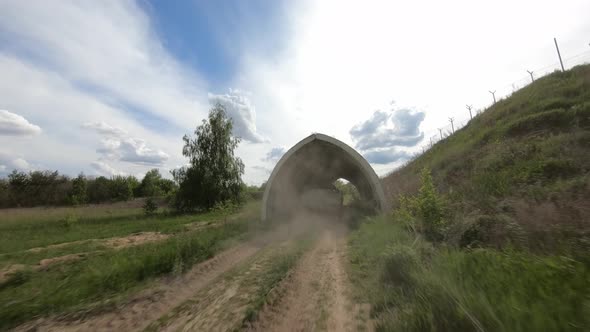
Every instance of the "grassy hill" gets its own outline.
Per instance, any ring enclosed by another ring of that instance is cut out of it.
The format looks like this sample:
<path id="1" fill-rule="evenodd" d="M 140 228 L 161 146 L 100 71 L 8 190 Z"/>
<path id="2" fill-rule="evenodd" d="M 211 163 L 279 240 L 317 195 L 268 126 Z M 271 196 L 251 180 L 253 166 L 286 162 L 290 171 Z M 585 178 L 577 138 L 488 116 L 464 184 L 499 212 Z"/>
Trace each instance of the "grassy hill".
<path id="1" fill-rule="evenodd" d="M 371 314 L 378 330 L 411 331 L 590 331 L 590 65 L 585 65 L 544 77 L 497 103 L 477 116 L 466 126 L 405 165 L 382 179 L 387 195 L 392 199 L 394 208 L 390 215 L 366 220 L 352 235 L 349 243 L 350 275 L 356 290 L 357 300 L 371 303 Z"/>
<path id="2" fill-rule="evenodd" d="M 511 233 L 519 231 L 518 238 L 512 237 L 512 245 L 526 246 L 536 251 L 552 253 L 565 250 L 580 250 L 586 254 L 590 248 L 590 64 L 564 72 L 557 72 L 539 79 L 478 115 L 466 126 L 402 168 L 382 179 L 387 193 L 397 205 L 396 197 L 400 194 L 412 194 L 418 191 L 420 171 L 425 167 L 430 169 L 439 192 L 448 195 L 453 220 L 460 225 L 452 239 L 468 246 L 475 240 L 488 245 L 503 246 Z M 466 227 L 482 229 L 482 234 L 468 234 L 474 239 L 460 238 Z"/>

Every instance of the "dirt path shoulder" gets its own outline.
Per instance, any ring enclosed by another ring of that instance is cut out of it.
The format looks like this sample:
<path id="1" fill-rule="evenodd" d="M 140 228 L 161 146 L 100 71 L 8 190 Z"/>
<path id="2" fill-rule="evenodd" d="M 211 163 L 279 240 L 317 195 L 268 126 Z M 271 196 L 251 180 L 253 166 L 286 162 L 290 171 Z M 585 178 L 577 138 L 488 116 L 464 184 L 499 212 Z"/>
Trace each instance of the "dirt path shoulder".
<path id="1" fill-rule="evenodd" d="M 179 277 L 173 278 L 164 278 L 153 287 L 132 297 L 122 305 L 114 310 L 78 319 L 73 319 L 66 317 L 48 318 L 42 319 L 20 326 L 15 330 L 20 331 L 36 330 L 41 331 L 133 331 L 142 330 L 155 320 L 184 301 L 218 277 L 257 252 L 264 246 L 264 241 L 257 240 L 238 245 L 220 253 L 208 260 L 193 267 L 190 271 Z"/>

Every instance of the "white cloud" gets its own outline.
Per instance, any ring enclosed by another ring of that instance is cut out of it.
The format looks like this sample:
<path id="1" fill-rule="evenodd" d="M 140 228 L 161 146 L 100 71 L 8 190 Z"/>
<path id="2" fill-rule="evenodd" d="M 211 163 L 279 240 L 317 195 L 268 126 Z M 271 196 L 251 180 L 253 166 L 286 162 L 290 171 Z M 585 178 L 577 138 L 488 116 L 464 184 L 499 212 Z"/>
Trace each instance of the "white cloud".
<path id="1" fill-rule="evenodd" d="M 382 111 L 375 111 L 369 119 L 352 127 L 350 134 L 358 149 L 365 151 L 377 148 L 388 148 L 396 146 L 412 147 L 418 144 L 424 137 L 424 133 L 418 129 L 425 117 L 424 112 L 414 112 L 408 109 L 398 109 L 400 110 Z"/>
<path id="2" fill-rule="evenodd" d="M 276 144 L 290 147 L 313 132 L 325 133 L 353 145 L 349 132 L 351 127 L 370 118 L 374 111 L 394 98 L 402 105 L 412 105 L 427 114 L 421 127 L 426 137 L 437 134 L 439 128 L 448 124 L 448 117 L 454 117 L 457 122 L 470 118 L 464 104 L 472 104 L 477 108 L 488 105 L 491 100 L 488 90 L 499 88 L 528 75 L 525 70 L 558 64 L 552 38 L 557 35 L 562 52 L 572 56 L 588 50 L 588 41 L 590 2 L 583 0 L 568 1 L 555 12 L 555 1 L 517 1 L 501 0 L 492 6 L 470 1 L 369 1 L 363 2 L 329 0 L 299 2 L 288 11 L 291 34 L 283 36 L 287 46 L 278 53 L 262 59 L 256 49 L 244 51 L 242 69 L 233 84 L 252 92 L 251 101 L 256 104 L 260 127 Z M 536 17 L 526 24 L 522 22 L 528 17 Z"/>
<path id="3" fill-rule="evenodd" d="M 168 160 L 169 155 L 162 151 L 148 146 L 144 140 L 139 138 L 135 138 L 128 135 L 126 131 L 103 122 L 97 123 L 86 123 L 82 125 L 83 128 L 93 130 L 102 135 L 101 146 L 96 150 L 106 159 L 132 163 L 141 165 L 154 166 L 162 166 Z"/>
<path id="4" fill-rule="evenodd" d="M 16 156 L 10 153 L 0 151 L 0 175 L 5 175 L 16 169 L 16 170 L 25 171 L 32 170 L 32 166 L 26 160 L 19 156 Z"/>
<path id="5" fill-rule="evenodd" d="M 141 112 L 149 113 L 180 128 L 186 128 L 187 124 L 197 123 L 204 115 L 207 107 L 206 84 L 198 75 L 179 63 L 169 54 L 153 29 L 150 19 L 135 1 L 69 1 L 29 3 L 17 0 L 0 1 L 0 39 L 9 49 L 21 54 L 34 54 L 42 56 L 42 61 L 34 61 L 38 65 L 55 72 L 69 81 L 89 87 L 98 95 L 116 105 L 130 105 Z"/>
<path id="6" fill-rule="evenodd" d="M 88 129 L 92 129 L 102 135 L 119 138 L 127 136 L 127 132 L 119 128 L 113 127 L 104 122 L 92 122 L 84 123 L 81 127 Z"/>
<path id="7" fill-rule="evenodd" d="M 224 107 L 229 117 L 233 119 L 234 128 L 233 129 L 234 135 L 252 143 L 257 143 L 268 142 L 268 139 L 263 138 L 256 130 L 256 115 L 255 108 L 250 101 L 245 93 L 234 89 L 229 89 L 229 92 L 225 94 L 208 94 L 209 101 L 212 106 L 219 104 Z"/>
<path id="8" fill-rule="evenodd" d="M 104 162 L 100 161 L 96 161 L 91 163 L 92 168 L 94 168 L 98 173 L 102 175 L 109 176 L 125 175 L 127 174 L 114 168 L 108 164 Z"/>
<path id="9" fill-rule="evenodd" d="M 285 154 L 286 150 L 284 147 L 274 147 L 268 152 L 263 160 L 264 161 L 272 162 L 276 162 Z"/>
<path id="10" fill-rule="evenodd" d="M 406 160 L 410 157 L 409 153 L 405 151 L 400 151 L 395 148 L 389 148 L 387 149 L 376 149 L 363 153 L 363 155 L 368 162 L 374 164 L 389 164 L 394 162 L 398 162 Z"/>
<path id="11" fill-rule="evenodd" d="M 0 135 L 0 145 L 10 145 L 14 151 L 21 151 L 50 167 L 72 175 L 84 170 L 89 171 L 90 162 L 96 158 L 93 147 L 95 139 L 79 126 L 83 122 L 98 132 L 120 138 L 114 160 L 107 158 L 112 166 L 131 174 L 147 171 L 149 166 L 165 163 L 178 164 L 183 163 L 181 134 L 188 132 L 205 117 L 208 109 L 207 87 L 198 75 L 178 62 L 169 54 L 153 31 L 149 18 L 134 1 L 96 2 L 25 3 L 18 1 L 1 1 L 0 6 L 0 42 L 3 46 L 0 52 L 0 108 L 16 110 L 25 118 L 34 119 L 47 135 L 27 141 L 12 138 L 8 141 Z M 105 125 L 104 121 L 118 124 L 130 133 L 113 131 Z M 146 124 L 137 119 L 148 119 Z"/>
<path id="12" fill-rule="evenodd" d="M 41 129 L 39 126 L 32 124 L 25 118 L 17 114 L 10 112 L 6 110 L 0 110 L 0 135 L 15 136 L 28 136 L 37 135 L 41 133 Z"/>

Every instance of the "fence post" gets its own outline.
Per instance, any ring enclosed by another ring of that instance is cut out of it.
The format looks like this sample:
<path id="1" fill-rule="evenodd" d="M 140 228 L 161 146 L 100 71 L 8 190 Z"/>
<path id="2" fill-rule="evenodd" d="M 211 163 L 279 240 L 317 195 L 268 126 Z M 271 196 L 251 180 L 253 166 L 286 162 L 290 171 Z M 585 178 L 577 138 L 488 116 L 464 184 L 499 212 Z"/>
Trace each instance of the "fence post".
<path id="1" fill-rule="evenodd" d="M 451 124 L 452 128 L 452 132 L 454 135 L 454 123 L 453 125 L 454 118 L 450 117 L 449 116 L 449 120 Z"/>
<path id="2" fill-rule="evenodd" d="M 563 72 L 565 71 L 561 56 L 559 48 L 557 42 L 556 38 L 554 38 L 554 41 L 557 52 L 559 59 L 562 71 Z"/>
<path id="3" fill-rule="evenodd" d="M 489 93 L 491 93 L 493 97 L 493 101 L 495 105 L 496 102 L 496 99 L 495 94 L 496 90 L 492 91 L 489 91 Z"/>

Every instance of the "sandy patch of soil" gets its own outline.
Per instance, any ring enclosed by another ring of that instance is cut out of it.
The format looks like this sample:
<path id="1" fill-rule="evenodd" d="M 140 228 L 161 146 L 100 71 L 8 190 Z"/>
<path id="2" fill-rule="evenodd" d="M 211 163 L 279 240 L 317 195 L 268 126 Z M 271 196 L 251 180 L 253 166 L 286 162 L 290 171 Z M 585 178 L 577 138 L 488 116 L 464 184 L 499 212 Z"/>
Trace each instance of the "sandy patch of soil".
<path id="1" fill-rule="evenodd" d="M 170 237 L 170 234 L 164 234 L 157 232 L 143 232 L 129 235 L 124 237 L 118 237 L 101 240 L 99 241 L 108 247 L 115 249 L 120 249 L 128 247 L 133 246 L 141 245 L 150 242 L 154 242 L 164 240 Z"/>
<path id="2" fill-rule="evenodd" d="M 22 264 L 13 264 L 8 266 L 7 266 L 1 270 L 0 271 L 0 284 L 1 284 L 8 280 L 13 274 L 26 268 L 26 266 Z"/>

